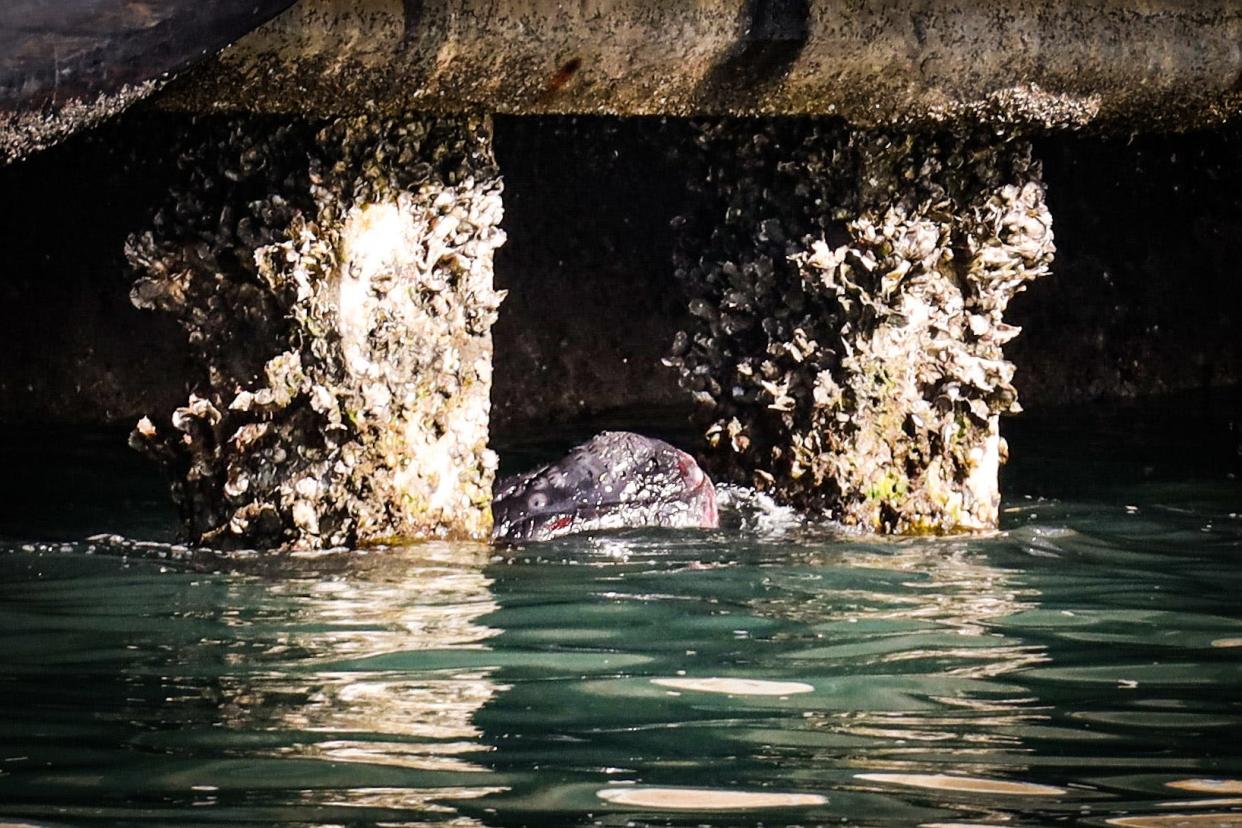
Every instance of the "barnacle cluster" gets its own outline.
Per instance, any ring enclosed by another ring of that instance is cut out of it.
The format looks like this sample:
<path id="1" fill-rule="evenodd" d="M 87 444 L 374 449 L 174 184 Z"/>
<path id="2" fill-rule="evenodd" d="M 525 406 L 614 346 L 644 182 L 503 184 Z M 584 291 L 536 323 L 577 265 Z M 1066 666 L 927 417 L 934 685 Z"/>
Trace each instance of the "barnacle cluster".
<path id="1" fill-rule="evenodd" d="M 500 180 L 491 150 L 489 122 L 472 118 L 427 120 L 361 115 L 319 125 L 227 119 L 202 122 L 176 146 L 184 181 L 147 231 L 130 237 L 125 252 L 137 275 L 130 296 L 135 305 L 176 315 L 205 374 L 187 402 L 159 423 L 143 417 L 130 442 L 167 463 L 188 532 L 195 541 L 219 545 L 316 548 L 430 536 L 488 537 L 495 457 L 487 448 L 493 324 L 502 295 L 492 289 L 492 253 L 504 242 Z"/>
<path id="2" fill-rule="evenodd" d="M 1002 345 L 1019 332 L 1001 318 L 1011 297 L 1048 271 L 1055 247 L 1039 169 L 1027 141 L 988 134 L 945 136 L 850 130 L 836 122 L 735 121 L 701 125 L 697 138 L 697 208 L 674 221 L 680 233 L 675 263 L 697 325 L 677 335 L 668 359 L 698 403 L 717 474 L 762 488 L 797 506 L 827 510 L 843 522 L 876 531 L 937 532 L 993 526 L 997 518 L 997 474 L 1005 453 L 997 417 L 1018 410 L 1012 365 L 1003 356 Z"/>

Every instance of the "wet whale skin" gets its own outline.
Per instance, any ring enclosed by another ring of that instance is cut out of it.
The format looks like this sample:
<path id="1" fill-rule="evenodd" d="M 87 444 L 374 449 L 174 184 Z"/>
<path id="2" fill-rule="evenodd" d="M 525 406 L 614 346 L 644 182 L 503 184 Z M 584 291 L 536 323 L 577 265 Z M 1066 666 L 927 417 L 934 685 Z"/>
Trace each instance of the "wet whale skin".
<path id="1" fill-rule="evenodd" d="M 579 532 L 634 527 L 713 528 L 719 522 L 714 485 L 692 457 L 664 441 L 629 432 L 606 431 L 574 449 L 562 460 L 505 479 L 498 485 L 492 507 L 494 521 L 493 540 L 503 543 L 541 541 Z"/>

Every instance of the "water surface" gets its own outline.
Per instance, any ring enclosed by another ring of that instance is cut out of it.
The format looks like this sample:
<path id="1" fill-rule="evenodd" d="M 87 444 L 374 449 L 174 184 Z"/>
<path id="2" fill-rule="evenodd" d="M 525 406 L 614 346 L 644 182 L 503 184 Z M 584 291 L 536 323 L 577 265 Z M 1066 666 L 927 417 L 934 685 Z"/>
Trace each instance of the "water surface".
<path id="1" fill-rule="evenodd" d="M 20 440 L 6 450 L 8 512 L 0 526 L 0 823 L 47 825 L 1110 825 L 1242 825 L 1242 488 L 1223 465 L 1189 463 L 1185 451 L 1103 451 L 1095 439 L 1071 447 L 1056 431 L 1016 444 L 1001 532 L 981 537 L 884 541 L 770 520 L 708 533 L 637 531 L 562 540 L 501 557 L 485 546 L 449 544 L 281 559 L 260 555 L 223 558 L 170 545 L 174 525 L 157 480 L 105 435 L 83 441 Z"/>

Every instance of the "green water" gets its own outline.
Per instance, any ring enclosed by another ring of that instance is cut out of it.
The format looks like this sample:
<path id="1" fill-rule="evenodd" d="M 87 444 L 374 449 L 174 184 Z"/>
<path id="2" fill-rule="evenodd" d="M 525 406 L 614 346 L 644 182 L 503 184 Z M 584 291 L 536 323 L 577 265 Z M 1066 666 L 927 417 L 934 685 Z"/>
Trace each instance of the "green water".
<path id="1" fill-rule="evenodd" d="M 1242 488 L 1221 455 L 1107 430 L 1106 423 L 1071 446 L 1057 427 L 1015 441 L 1002 531 L 988 537 L 880 542 L 772 520 L 712 533 L 638 531 L 556 542 L 504 559 L 486 547 L 449 544 L 283 560 L 251 555 L 227 560 L 167 545 L 173 525 L 157 481 L 106 434 L 90 439 L 21 439 L 6 447 L 0 558 L 0 824 L 73 825 L 1118 825 L 1242 825 Z M 87 541 L 96 532 L 118 532 L 124 539 Z"/>

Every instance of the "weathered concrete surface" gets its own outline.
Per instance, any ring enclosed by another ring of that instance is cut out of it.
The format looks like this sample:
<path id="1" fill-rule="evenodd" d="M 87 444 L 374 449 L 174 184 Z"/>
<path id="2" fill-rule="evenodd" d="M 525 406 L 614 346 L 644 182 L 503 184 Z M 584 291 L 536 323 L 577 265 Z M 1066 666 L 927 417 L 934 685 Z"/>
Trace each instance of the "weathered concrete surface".
<path id="1" fill-rule="evenodd" d="M 75 131 L 90 126 L 121 111 L 160 87 L 169 75 L 218 50 L 290 5 L 291 0 L 163 0 L 157 3 L 108 0 L 6 0 L 0 7 L 0 164 L 45 148 Z"/>
<path id="2" fill-rule="evenodd" d="M 491 330 L 501 296 L 492 290 L 492 253 L 503 241 L 499 177 L 491 154 L 489 124 L 478 119 L 390 120 L 364 115 L 333 122 L 316 131 L 303 120 L 283 125 L 228 120 L 191 133 L 177 160 L 184 177 L 149 231 L 130 238 L 125 253 L 138 275 L 130 295 L 135 307 L 169 312 L 179 321 L 205 377 L 169 418 L 141 419 L 130 442 L 166 463 L 190 539 L 215 545 L 314 548 L 436 536 L 487 538 L 495 455 L 487 449 L 491 375 Z"/>
<path id="3" fill-rule="evenodd" d="M 553 0 L 301 0 L 296 6 L 228 49 L 180 83 L 165 105 L 198 111 L 238 109 L 266 112 L 340 113 L 373 101 L 388 110 L 483 110 L 501 113 L 718 114 L 835 114 L 861 125 L 939 122 L 957 117 L 1058 126 L 1100 123 L 1168 129 L 1221 120 L 1238 111 L 1242 96 L 1242 10 L 1234 0 L 1054 0 L 1047 2 L 996 0 L 696 0 L 616 0 L 571 4 Z"/>

